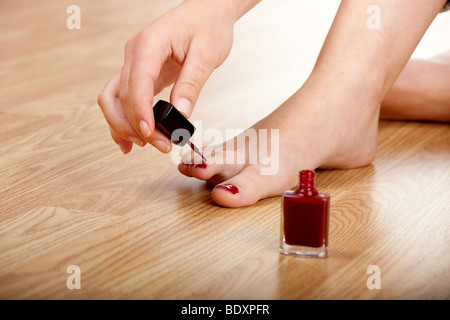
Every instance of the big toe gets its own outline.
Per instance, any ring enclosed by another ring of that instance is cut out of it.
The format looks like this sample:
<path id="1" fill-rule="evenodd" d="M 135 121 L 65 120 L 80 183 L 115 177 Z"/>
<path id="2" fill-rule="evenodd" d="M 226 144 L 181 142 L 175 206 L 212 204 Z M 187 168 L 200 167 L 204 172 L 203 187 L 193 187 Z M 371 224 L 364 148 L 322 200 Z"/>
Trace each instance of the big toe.
<path id="1" fill-rule="evenodd" d="M 226 180 L 229 179 L 239 173 L 245 166 L 245 164 L 232 164 L 220 163 L 213 161 L 193 161 L 188 155 L 184 157 L 178 167 L 180 172 L 185 175 L 191 177 L 206 181 L 210 184 L 215 185 L 221 183 Z"/>
<path id="2" fill-rule="evenodd" d="M 250 165 L 243 170 L 238 174 L 229 179 L 217 185 L 212 191 L 211 195 L 213 199 L 218 205 L 226 207 L 242 207 L 255 204 L 258 200 L 279 195 L 284 191 L 293 187 L 292 182 L 285 179 L 280 175 L 262 175 L 260 166 L 254 165 Z"/>

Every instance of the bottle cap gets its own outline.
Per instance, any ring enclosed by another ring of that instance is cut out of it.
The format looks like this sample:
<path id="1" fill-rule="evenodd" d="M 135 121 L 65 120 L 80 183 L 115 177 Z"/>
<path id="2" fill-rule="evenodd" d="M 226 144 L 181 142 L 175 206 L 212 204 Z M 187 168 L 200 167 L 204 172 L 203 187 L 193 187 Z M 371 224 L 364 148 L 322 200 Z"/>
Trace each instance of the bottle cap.
<path id="1" fill-rule="evenodd" d="M 183 116 L 173 105 L 166 101 L 160 100 L 153 108 L 154 117 L 155 121 L 155 126 L 167 137 L 175 144 L 180 146 L 184 146 L 190 139 L 194 133 L 196 129 L 190 122 L 190 121 Z"/>

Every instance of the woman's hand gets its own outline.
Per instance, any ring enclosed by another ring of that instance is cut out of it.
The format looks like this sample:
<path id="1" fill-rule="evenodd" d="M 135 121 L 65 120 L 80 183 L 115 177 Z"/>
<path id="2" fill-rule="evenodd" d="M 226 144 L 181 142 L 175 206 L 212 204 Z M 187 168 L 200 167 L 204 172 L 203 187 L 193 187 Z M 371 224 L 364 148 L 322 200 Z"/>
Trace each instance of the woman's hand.
<path id="1" fill-rule="evenodd" d="M 216 1 L 188 0 L 182 3 L 147 26 L 128 41 L 125 47 L 125 57 L 122 70 L 110 79 L 98 97 L 98 103 L 110 127 L 112 137 L 125 154 L 131 151 L 133 143 L 143 146 L 148 142 L 166 154 L 171 148 L 171 141 L 155 128 L 152 108 L 154 96 L 159 93 L 166 87 L 174 84 L 170 100 L 186 117 L 190 116 L 201 91 L 205 83 L 213 71 L 224 62 L 231 50 L 233 39 L 233 26 L 238 17 L 235 10 L 230 10 L 230 4 L 222 7 Z"/>

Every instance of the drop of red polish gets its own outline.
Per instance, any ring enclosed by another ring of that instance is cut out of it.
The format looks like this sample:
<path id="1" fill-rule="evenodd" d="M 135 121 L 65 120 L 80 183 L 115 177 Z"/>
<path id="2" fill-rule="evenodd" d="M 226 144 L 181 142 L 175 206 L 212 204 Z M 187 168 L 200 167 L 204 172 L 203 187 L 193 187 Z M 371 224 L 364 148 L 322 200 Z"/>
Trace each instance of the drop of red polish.
<path id="1" fill-rule="evenodd" d="M 220 188 L 228 191 L 232 193 L 233 194 L 237 194 L 239 191 L 239 189 L 235 186 L 231 184 L 226 184 L 222 185 L 218 185 L 217 188 Z"/>

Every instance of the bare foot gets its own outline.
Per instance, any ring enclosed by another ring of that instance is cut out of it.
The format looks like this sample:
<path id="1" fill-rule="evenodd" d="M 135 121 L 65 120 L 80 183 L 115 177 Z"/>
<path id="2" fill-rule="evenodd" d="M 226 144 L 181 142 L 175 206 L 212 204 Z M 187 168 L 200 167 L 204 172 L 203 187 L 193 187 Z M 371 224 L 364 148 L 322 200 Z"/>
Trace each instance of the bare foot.
<path id="1" fill-rule="evenodd" d="M 352 97 L 345 96 L 341 93 L 347 91 L 324 83 L 320 86 L 307 84 L 271 114 L 254 125 L 251 129 L 279 129 L 279 169 L 274 175 L 261 175 L 261 169 L 265 166 L 260 163 L 225 164 L 209 163 L 205 166 L 190 164 L 192 155 L 186 154 L 178 170 L 185 175 L 203 180 L 215 186 L 212 192 L 212 198 L 217 204 L 227 207 L 238 207 L 251 205 L 264 198 L 281 195 L 285 191 L 294 187 L 298 181 L 298 172 L 303 169 L 330 168 L 352 168 L 367 165 L 374 159 L 376 150 L 379 109 L 375 99 L 369 99 L 364 90 L 356 90 Z M 214 156 L 240 152 L 249 145 L 245 144 L 228 150 L 222 145 L 216 147 Z"/>
<path id="2" fill-rule="evenodd" d="M 419 120 L 443 122 L 450 122 L 450 51 L 428 60 L 411 60 L 404 69 L 383 101 L 381 109 L 381 117 L 387 119 Z"/>

